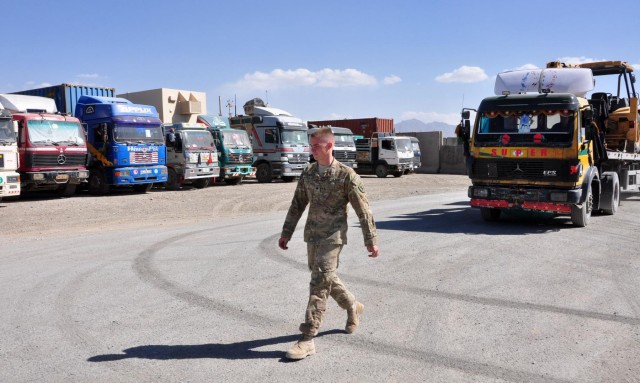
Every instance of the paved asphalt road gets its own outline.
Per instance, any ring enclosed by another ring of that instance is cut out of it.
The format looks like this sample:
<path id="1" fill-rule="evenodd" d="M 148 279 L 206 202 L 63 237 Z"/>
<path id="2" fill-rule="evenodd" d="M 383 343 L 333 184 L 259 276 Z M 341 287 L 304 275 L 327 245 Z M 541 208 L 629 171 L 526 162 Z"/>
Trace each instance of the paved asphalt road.
<path id="1" fill-rule="evenodd" d="M 276 246 L 284 215 L 277 213 L 155 230 L 114 231 L 77 238 L 71 235 L 6 241 L 0 252 L 0 373 L 1 382 L 221 382 L 225 381 L 338 382 L 636 382 L 640 380 L 640 265 L 638 254 L 640 196 L 625 196 L 617 216 L 595 216 L 587 228 L 574 228 L 567 219 L 557 218 L 547 222 L 511 217 L 489 224 L 482 221 L 478 211 L 469 208 L 465 193 L 450 193 L 372 203 L 379 230 L 381 257 L 368 259 L 355 216 L 351 211 L 350 241 L 341 258 L 340 276 L 366 307 L 361 326 L 354 335 L 343 334 L 346 314 L 332 301 L 316 344 L 317 354 L 298 362 L 286 362 L 283 355 L 298 337 L 297 327 L 304 315 L 309 280 L 301 224 L 286 252 Z"/>

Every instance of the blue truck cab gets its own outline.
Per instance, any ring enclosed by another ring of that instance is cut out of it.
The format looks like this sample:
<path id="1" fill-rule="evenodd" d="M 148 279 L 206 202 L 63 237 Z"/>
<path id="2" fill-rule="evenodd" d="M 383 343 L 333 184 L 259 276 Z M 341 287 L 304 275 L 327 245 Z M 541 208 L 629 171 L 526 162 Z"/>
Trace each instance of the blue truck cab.
<path id="1" fill-rule="evenodd" d="M 87 146 L 90 153 L 89 169 L 90 173 L 88 185 L 90 194 L 103 195 L 108 193 L 111 187 L 130 187 L 139 192 L 148 192 L 154 184 L 167 182 L 166 150 L 161 121 L 155 107 L 135 104 L 123 98 L 90 96 L 82 96 L 76 101 L 75 116 L 83 123 L 87 136 Z"/>

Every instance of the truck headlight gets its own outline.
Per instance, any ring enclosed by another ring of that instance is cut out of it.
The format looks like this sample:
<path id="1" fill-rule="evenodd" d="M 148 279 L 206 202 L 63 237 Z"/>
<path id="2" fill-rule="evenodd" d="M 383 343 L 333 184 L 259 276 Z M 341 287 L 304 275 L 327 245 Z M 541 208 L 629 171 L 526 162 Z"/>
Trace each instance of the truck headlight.
<path id="1" fill-rule="evenodd" d="M 115 177 L 126 177 L 130 176 L 130 172 L 128 171 L 116 171 L 114 174 Z"/>
<path id="2" fill-rule="evenodd" d="M 34 180 L 43 180 L 45 178 L 44 175 L 45 174 L 39 173 L 35 173 L 37 174 L 32 174 L 33 181 Z"/>
<path id="3" fill-rule="evenodd" d="M 479 187 L 475 187 L 473 190 L 473 196 L 476 197 L 483 198 L 487 198 L 489 195 L 489 191 L 487 188 Z"/>
<path id="4" fill-rule="evenodd" d="M 289 160 L 287 156 L 283 156 L 279 159 L 283 162 L 288 162 L 288 160 Z"/>

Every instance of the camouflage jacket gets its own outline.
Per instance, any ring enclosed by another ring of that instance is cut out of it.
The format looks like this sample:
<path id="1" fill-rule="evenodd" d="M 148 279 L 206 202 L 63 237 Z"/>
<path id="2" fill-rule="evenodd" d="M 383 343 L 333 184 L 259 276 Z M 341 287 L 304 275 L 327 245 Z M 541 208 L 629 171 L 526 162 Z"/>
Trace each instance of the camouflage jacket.
<path id="1" fill-rule="evenodd" d="M 365 193 L 362 181 L 354 170 L 334 159 L 332 164 L 323 174 L 319 174 L 318 163 L 311 163 L 302 173 L 284 223 L 281 236 L 290 239 L 307 205 L 309 205 L 309 211 L 304 231 L 304 242 L 320 242 L 338 244 L 347 244 L 347 222 L 348 202 L 353 207 L 359 219 L 363 234 L 365 245 L 377 245 L 376 229 L 372 214 Z"/>

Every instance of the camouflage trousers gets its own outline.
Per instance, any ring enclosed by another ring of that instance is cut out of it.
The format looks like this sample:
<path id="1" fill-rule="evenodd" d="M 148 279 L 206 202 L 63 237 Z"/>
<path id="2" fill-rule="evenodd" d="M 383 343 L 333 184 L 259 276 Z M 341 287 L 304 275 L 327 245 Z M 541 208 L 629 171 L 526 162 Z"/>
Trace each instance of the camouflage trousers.
<path id="1" fill-rule="evenodd" d="M 355 302 L 355 298 L 353 294 L 349 292 L 336 273 L 339 263 L 339 256 L 343 246 L 342 244 L 329 244 L 307 243 L 308 261 L 308 265 L 311 272 L 310 290 L 308 303 L 305 316 L 305 323 L 300 324 L 300 330 L 304 335 L 312 337 L 316 335 L 323 319 L 327 304 L 329 295 L 337 302 L 340 307 L 346 310 L 352 306 Z"/>

